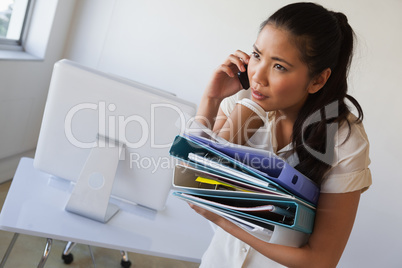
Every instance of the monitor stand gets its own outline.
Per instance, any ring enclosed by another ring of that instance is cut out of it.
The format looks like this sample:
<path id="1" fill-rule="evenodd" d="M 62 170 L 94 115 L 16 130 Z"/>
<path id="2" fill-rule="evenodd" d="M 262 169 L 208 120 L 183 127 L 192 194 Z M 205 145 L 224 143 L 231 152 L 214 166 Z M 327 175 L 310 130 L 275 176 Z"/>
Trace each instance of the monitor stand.
<path id="1" fill-rule="evenodd" d="M 109 203 L 111 193 L 116 172 L 123 146 L 123 144 L 109 139 L 105 137 L 98 135 L 97 140 L 98 143 L 96 147 L 92 148 L 84 166 L 81 172 L 67 204 L 65 208 L 68 211 L 97 221 L 105 223 L 115 215 L 119 209 L 116 205 Z"/>

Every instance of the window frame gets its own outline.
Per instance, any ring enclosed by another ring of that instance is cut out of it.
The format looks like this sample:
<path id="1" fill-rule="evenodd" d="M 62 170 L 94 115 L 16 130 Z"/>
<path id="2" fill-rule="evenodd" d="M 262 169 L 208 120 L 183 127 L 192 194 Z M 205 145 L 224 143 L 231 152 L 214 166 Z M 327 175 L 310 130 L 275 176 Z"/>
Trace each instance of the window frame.
<path id="1" fill-rule="evenodd" d="M 7 50 L 12 51 L 24 51 L 25 44 L 26 42 L 33 11 L 34 3 L 35 5 L 35 0 L 27 0 L 27 6 L 26 8 L 22 26 L 20 36 L 18 40 L 16 39 L 9 39 L 1 37 L 0 38 L 0 50 L 7 51 Z"/>

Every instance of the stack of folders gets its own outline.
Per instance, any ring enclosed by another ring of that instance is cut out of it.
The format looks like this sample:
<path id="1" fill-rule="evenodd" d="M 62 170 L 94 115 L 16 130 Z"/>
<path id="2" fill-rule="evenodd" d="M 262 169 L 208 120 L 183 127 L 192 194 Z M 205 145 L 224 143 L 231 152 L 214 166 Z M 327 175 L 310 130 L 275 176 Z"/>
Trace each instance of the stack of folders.
<path id="1" fill-rule="evenodd" d="M 261 239 L 275 243 L 272 238 L 276 237 L 277 243 L 297 247 L 305 243 L 313 229 L 315 214 L 315 209 L 319 195 L 319 187 L 314 183 L 283 160 L 270 152 L 245 146 L 236 145 L 223 140 L 217 140 L 189 134 L 184 134 L 176 137 L 170 150 L 170 154 L 181 161 L 175 167 L 173 181 L 174 190 L 173 195 L 188 202 L 193 203 L 226 218 Z"/>

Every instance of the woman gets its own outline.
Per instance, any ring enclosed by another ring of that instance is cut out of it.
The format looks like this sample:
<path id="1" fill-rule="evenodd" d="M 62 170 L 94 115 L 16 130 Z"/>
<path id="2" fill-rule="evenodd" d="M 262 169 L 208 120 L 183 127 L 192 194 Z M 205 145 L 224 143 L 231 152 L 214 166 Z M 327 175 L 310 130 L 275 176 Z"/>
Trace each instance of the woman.
<path id="1" fill-rule="evenodd" d="M 353 52 L 353 33 L 345 15 L 329 11 L 318 5 L 310 3 L 297 3 L 283 7 L 262 23 L 258 37 L 254 45 L 251 55 L 238 51 L 228 57 L 214 73 L 210 82 L 203 95 L 198 114 L 197 120 L 231 142 L 262 148 L 269 150 L 282 157 L 301 172 L 321 186 L 321 190 L 316 212 L 314 229 L 307 244 L 299 248 L 284 246 L 265 242 L 251 235 L 228 220 L 194 205 L 189 205 L 196 211 L 219 226 L 209 248 L 203 256 L 201 267 L 336 267 L 345 247 L 354 223 L 361 193 L 371 185 L 371 175 L 368 166 L 370 161 L 368 156 L 369 144 L 361 121 L 363 116 L 362 109 L 356 100 L 347 94 L 347 75 Z M 250 89 L 243 91 L 235 74 L 239 71 L 244 71 L 247 64 Z M 357 108 L 358 118 L 353 115 L 345 103 L 347 99 Z"/>

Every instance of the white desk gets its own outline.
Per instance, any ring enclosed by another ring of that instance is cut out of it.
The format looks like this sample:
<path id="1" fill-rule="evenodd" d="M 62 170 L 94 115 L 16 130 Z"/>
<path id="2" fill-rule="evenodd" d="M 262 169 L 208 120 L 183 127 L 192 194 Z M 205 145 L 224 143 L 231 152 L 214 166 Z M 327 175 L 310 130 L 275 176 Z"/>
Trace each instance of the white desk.
<path id="1" fill-rule="evenodd" d="M 104 224 L 64 211 L 73 186 L 67 181 L 56 178 L 33 168 L 33 159 L 23 158 L 20 163 L 12 183 L 0 215 L 0 229 L 12 232 L 96 246 L 182 260 L 194 262 L 199 262 L 211 239 L 213 234 L 211 226 L 206 220 L 196 213 L 184 202 L 173 197 L 169 196 L 165 210 L 158 212 L 113 200 L 121 209 L 108 223 Z"/>

